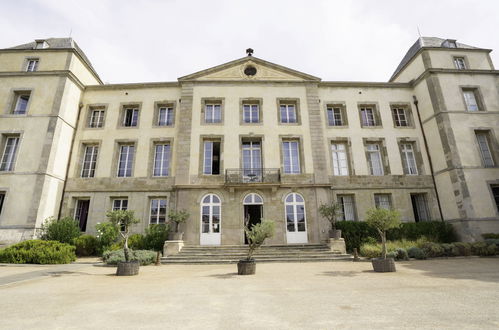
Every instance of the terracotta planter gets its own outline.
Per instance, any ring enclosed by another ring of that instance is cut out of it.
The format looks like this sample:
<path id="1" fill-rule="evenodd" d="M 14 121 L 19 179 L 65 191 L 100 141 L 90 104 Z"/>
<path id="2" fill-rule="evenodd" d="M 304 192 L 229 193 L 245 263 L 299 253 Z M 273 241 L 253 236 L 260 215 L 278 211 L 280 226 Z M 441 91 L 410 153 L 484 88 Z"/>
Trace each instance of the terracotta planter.
<path id="1" fill-rule="evenodd" d="M 342 231 L 340 230 L 330 230 L 329 233 L 330 238 L 337 239 L 341 239 L 341 237 Z"/>
<path id="2" fill-rule="evenodd" d="M 238 275 L 254 275 L 256 270 L 256 264 L 254 260 L 249 260 L 251 261 L 245 260 L 241 260 L 237 263 L 238 271 Z"/>
<path id="3" fill-rule="evenodd" d="M 383 258 L 373 258 L 372 261 L 373 268 L 375 272 L 395 272 L 396 270 L 395 263 L 393 258 L 381 259 Z"/>
<path id="4" fill-rule="evenodd" d="M 124 262 L 118 262 L 116 275 L 119 276 L 131 276 L 138 275 L 140 263 L 139 262 L 139 261 L 134 260 L 136 261 Z"/>

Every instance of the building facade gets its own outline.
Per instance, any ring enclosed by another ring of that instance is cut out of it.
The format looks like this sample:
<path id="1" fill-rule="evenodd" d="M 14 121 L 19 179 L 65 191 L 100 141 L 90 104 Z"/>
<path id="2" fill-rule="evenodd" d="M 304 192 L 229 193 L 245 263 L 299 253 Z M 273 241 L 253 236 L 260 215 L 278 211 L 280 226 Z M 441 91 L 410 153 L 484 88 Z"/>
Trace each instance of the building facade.
<path id="1" fill-rule="evenodd" d="M 245 243 L 244 222 L 257 223 L 262 217 L 276 221 L 276 233 L 269 244 L 319 243 L 328 238 L 329 223 L 318 214 L 318 205 L 333 201 L 341 204 L 344 220 L 362 221 L 368 209 L 376 206 L 399 209 L 404 222 L 442 220 L 452 222 L 463 240 L 477 240 L 484 232 L 499 232 L 499 104 L 498 75 L 489 56 L 490 50 L 465 45 L 449 39 L 421 38 L 412 46 L 388 82 L 331 82 L 256 58 L 252 55 L 180 78 L 176 82 L 117 84 L 103 84 L 86 56 L 72 39 L 53 38 L 0 50 L 0 100 L 5 108 L 0 115 L 1 152 L 0 177 L 0 241 L 15 241 L 31 238 L 44 220 L 51 216 L 73 216 L 79 221 L 82 231 L 95 234 L 95 224 L 106 220 L 105 212 L 115 209 L 132 209 L 142 221 L 134 230 L 141 233 L 149 224 L 166 222 L 168 209 L 186 209 L 191 216 L 183 228 L 187 244 L 226 245 Z"/>

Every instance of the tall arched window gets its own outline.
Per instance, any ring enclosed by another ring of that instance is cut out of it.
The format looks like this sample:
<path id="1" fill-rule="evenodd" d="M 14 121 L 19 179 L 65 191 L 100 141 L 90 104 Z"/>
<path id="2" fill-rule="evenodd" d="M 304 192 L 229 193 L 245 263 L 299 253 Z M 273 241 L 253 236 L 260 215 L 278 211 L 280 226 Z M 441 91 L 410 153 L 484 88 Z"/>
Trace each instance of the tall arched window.
<path id="1" fill-rule="evenodd" d="M 202 198 L 201 205 L 201 244 L 220 244 L 221 218 L 221 203 L 220 199 L 217 195 L 213 194 L 208 194 Z"/>
<path id="2" fill-rule="evenodd" d="M 243 204 L 246 205 L 259 205 L 263 204 L 263 200 L 261 196 L 255 193 L 251 193 L 247 195 L 246 195 L 243 201 Z"/>
<path id="3" fill-rule="evenodd" d="M 286 196 L 285 200 L 285 204 L 286 222 L 287 232 L 293 233 L 300 232 L 306 232 L 305 206 L 304 199 L 300 194 L 295 193 L 291 193 Z"/>

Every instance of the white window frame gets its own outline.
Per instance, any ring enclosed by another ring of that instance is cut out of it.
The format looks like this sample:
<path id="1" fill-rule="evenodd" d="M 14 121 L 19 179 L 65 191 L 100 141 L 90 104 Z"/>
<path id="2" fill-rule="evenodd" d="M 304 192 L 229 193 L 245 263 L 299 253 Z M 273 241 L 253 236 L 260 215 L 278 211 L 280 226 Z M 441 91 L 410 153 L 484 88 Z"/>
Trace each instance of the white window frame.
<path id="1" fill-rule="evenodd" d="M 454 62 L 455 68 L 461 70 L 465 70 L 467 69 L 466 62 L 464 57 L 454 57 Z"/>
<path id="2" fill-rule="evenodd" d="M 219 196 L 215 194 L 210 194 L 203 196 L 200 206 L 201 222 L 200 220 L 201 230 L 201 234 L 221 234 L 222 212 L 222 205 L 221 200 Z M 213 208 L 218 207 L 219 212 L 218 215 L 218 224 L 216 227 L 213 219 L 216 215 Z M 203 225 L 203 216 L 208 216 L 208 231 L 205 231 Z M 208 213 L 205 214 L 203 211 L 204 207 L 208 207 Z M 207 202 L 205 201 L 207 197 L 209 198 Z"/>
<path id="3" fill-rule="evenodd" d="M 297 140 L 289 140 L 287 141 L 282 141 L 283 165 L 283 174 L 301 174 L 300 153 L 300 142 Z M 286 160 L 288 160 L 289 165 L 286 165 Z M 295 144 L 295 148 L 291 147 Z M 296 153 L 294 154 L 295 149 Z"/>
<path id="4" fill-rule="evenodd" d="M 342 111 L 341 107 L 333 106 L 328 106 L 327 109 L 328 126 L 344 126 L 344 123 Z"/>
<path id="5" fill-rule="evenodd" d="M 96 165 L 98 154 L 99 146 L 97 145 L 85 145 L 84 155 L 83 156 L 81 170 L 81 174 L 80 174 L 82 178 L 90 178 L 95 176 Z"/>
<path id="6" fill-rule="evenodd" d="M 123 127 L 136 127 L 138 126 L 139 116 L 139 109 L 137 108 L 126 107 L 128 108 L 124 108 L 123 119 L 123 123 L 122 121 Z M 130 124 L 131 125 L 127 125 L 127 120 L 129 112 L 131 113 Z"/>
<path id="7" fill-rule="evenodd" d="M 171 147 L 170 143 L 155 143 L 154 148 L 153 174 L 154 177 L 162 177 L 169 176 L 170 159 L 171 151 Z M 158 150 L 158 148 L 159 147 L 162 149 Z"/>
<path id="8" fill-rule="evenodd" d="M 402 143 L 401 146 L 402 161 L 404 166 L 403 166 L 405 174 L 410 175 L 418 175 L 417 163 L 416 162 L 414 148 L 412 143 Z"/>
<path id="9" fill-rule="evenodd" d="M 411 197 L 415 197 L 414 198 L 416 205 L 415 205 L 419 219 L 417 219 L 421 222 L 429 221 L 431 220 L 427 199 L 427 194 L 425 193 L 418 193 L 416 194 L 411 194 Z"/>
<path id="10" fill-rule="evenodd" d="M 297 109 L 296 104 L 286 103 L 282 103 L 279 105 L 280 117 L 280 122 L 286 124 L 293 123 L 291 124 L 298 123 Z"/>
<path id="11" fill-rule="evenodd" d="M 164 224 L 167 222 L 168 206 L 168 200 L 165 196 L 164 198 L 152 198 L 150 199 L 149 218 L 149 224 Z M 156 207 L 158 211 L 154 215 L 153 212 L 153 207 L 156 202 Z M 164 208 L 164 215 L 160 210 Z M 164 202 L 164 206 L 163 208 L 161 204 Z M 165 218 L 162 220 L 161 222 L 161 218 Z"/>
<path id="12" fill-rule="evenodd" d="M 383 208 L 388 210 L 392 209 L 392 207 L 391 194 L 374 194 L 374 196 L 375 204 L 376 208 Z"/>
<path id="13" fill-rule="evenodd" d="M 466 106 L 467 111 L 473 112 L 480 111 L 480 106 L 478 102 L 478 99 L 476 89 L 465 89 L 462 91 Z"/>
<path id="14" fill-rule="evenodd" d="M 377 126 L 375 111 L 374 107 L 361 107 L 360 110 L 361 114 L 362 126 L 368 127 L 372 127 Z"/>
<path id="15" fill-rule="evenodd" d="M 286 232 L 307 232 L 307 223 L 306 214 L 305 201 L 302 195 L 297 193 L 289 193 L 285 198 L 285 214 Z M 304 223 L 303 230 L 300 230 L 299 226 L 298 217 L 299 212 L 297 208 L 303 206 L 303 217 Z M 288 215 L 292 216 L 291 220 L 292 220 L 294 231 L 290 231 L 288 226 L 290 222 L 288 222 Z M 287 206 L 291 206 L 292 210 L 291 214 L 288 213 Z M 288 201 L 289 197 L 292 197 L 292 201 Z"/>
<path id="16" fill-rule="evenodd" d="M 366 145 L 366 149 L 368 157 L 367 162 L 368 160 L 369 171 L 370 175 L 380 176 L 384 176 L 383 159 L 381 153 L 381 148 L 379 144 L 375 143 L 370 143 Z M 374 155 L 377 155 L 378 157 L 379 162 L 379 166 L 375 166 L 374 162 Z"/>
<path id="17" fill-rule="evenodd" d="M 205 117 L 205 123 L 213 124 L 217 124 L 222 122 L 222 105 L 219 103 L 208 103 L 206 104 L 205 105 L 205 114 L 204 119 Z"/>
<path id="18" fill-rule="evenodd" d="M 174 117 L 173 110 L 174 112 L 173 107 L 163 106 L 162 106 L 158 108 L 158 126 L 172 126 Z M 164 114 L 162 117 L 162 112 L 164 112 Z"/>
<path id="19" fill-rule="evenodd" d="M 407 110 L 404 108 L 399 107 L 395 107 L 393 108 L 392 109 L 392 114 L 395 122 L 395 126 L 398 127 L 407 127 L 410 125 Z"/>
<path id="20" fill-rule="evenodd" d="M 89 123 L 89 127 L 92 128 L 102 128 L 104 123 L 105 110 L 103 109 L 91 109 L 91 111 Z"/>
<path id="21" fill-rule="evenodd" d="M 0 171 L 13 171 L 14 169 L 20 138 L 19 136 L 5 136 L 5 143 L 0 164 Z"/>
<path id="22" fill-rule="evenodd" d="M 134 160 L 135 152 L 135 145 L 131 144 L 124 144 L 120 146 L 119 152 L 118 163 L 117 176 L 120 177 L 132 177 L 133 171 Z M 123 162 L 124 166 L 121 170 L 121 165 Z M 123 172 L 123 175 L 120 175 L 120 172 Z M 131 153 L 130 148 L 133 148 Z"/>
<path id="23" fill-rule="evenodd" d="M 349 176 L 349 168 L 347 151 L 347 147 L 346 143 L 339 143 L 333 142 L 331 145 L 331 149 L 333 169 L 333 175 L 338 176 Z"/>
<path id="24" fill-rule="evenodd" d="M 243 123 L 246 124 L 258 123 L 260 122 L 259 109 L 259 105 L 257 104 L 243 104 Z"/>
<path id="25" fill-rule="evenodd" d="M 26 72 L 36 72 L 38 68 L 39 60 L 40 59 L 34 58 L 32 59 L 27 59 L 26 70 Z"/>
<path id="26" fill-rule="evenodd" d="M 112 211 L 121 210 L 128 210 L 128 198 L 113 198 L 112 201 Z"/>
<path id="27" fill-rule="evenodd" d="M 493 167 L 496 165 L 495 164 L 492 152 L 489 144 L 490 134 L 489 132 L 481 131 L 482 132 L 477 132 L 475 133 L 477 141 L 478 144 L 482 162 L 484 167 Z"/>
<path id="28" fill-rule="evenodd" d="M 28 105 L 32 94 L 28 93 L 17 92 L 16 95 L 16 101 L 15 106 L 13 110 L 12 114 L 19 115 L 24 115 L 27 113 Z M 21 105 L 21 99 L 23 99 L 23 97 L 27 97 L 26 101 L 25 99 L 25 104 L 23 109 L 20 109 Z"/>
<path id="29" fill-rule="evenodd" d="M 338 204 L 340 205 L 341 209 L 340 219 L 344 221 L 356 221 L 355 199 L 353 195 L 339 195 L 337 196 L 338 200 Z"/>

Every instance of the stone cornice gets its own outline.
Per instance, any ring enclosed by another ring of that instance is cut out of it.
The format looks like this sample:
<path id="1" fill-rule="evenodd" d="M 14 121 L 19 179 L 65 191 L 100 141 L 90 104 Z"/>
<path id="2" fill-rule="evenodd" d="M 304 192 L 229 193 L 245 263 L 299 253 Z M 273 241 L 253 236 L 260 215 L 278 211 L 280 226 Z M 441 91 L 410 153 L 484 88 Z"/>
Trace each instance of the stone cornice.
<path id="1" fill-rule="evenodd" d="M 8 72 L 0 72 L 0 78 L 5 77 L 31 77 L 35 76 L 37 77 L 46 76 L 67 77 L 78 86 L 81 90 L 85 90 L 85 85 L 69 70 L 55 70 L 51 71 L 44 71 L 26 72 L 22 71 Z"/>

